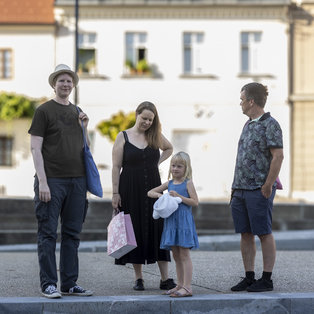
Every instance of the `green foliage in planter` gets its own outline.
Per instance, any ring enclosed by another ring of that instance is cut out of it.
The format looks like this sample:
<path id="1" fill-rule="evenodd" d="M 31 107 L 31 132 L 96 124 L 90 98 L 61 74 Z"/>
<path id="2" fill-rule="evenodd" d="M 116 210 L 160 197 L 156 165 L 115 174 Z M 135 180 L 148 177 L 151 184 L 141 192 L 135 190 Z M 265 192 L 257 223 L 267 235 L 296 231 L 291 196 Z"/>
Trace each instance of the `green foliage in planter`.
<path id="1" fill-rule="evenodd" d="M 132 61 L 133 60 L 127 59 L 125 62 L 125 66 L 131 70 L 132 69 L 134 69 L 134 65 Z"/>
<path id="2" fill-rule="evenodd" d="M 126 114 L 124 112 L 120 111 L 116 114 L 112 115 L 110 119 L 109 120 L 105 120 L 101 122 L 97 125 L 97 129 L 101 132 L 102 135 L 106 136 L 113 142 L 114 142 L 118 134 L 118 133 L 131 127 L 134 126 L 136 118 L 135 113 L 136 112 L 133 112 Z"/>
<path id="3" fill-rule="evenodd" d="M 8 93 L 2 92 L 0 95 L 0 120 L 5 120 L 7 121 L 20 118 L 29 118 L 33 117 L 36 107 L 39 103 L 39 100 L 32 99 L 25 96 L 19 95 L 12 93 Z"/>
<path id="4" fill-rule="evenodd" d="M 140 60 L 139 60 L 136 66 L 136 68 L 137 72 L 142 73 L 150 72 L 150 68 L 146 60 L 144 59 Z"/>

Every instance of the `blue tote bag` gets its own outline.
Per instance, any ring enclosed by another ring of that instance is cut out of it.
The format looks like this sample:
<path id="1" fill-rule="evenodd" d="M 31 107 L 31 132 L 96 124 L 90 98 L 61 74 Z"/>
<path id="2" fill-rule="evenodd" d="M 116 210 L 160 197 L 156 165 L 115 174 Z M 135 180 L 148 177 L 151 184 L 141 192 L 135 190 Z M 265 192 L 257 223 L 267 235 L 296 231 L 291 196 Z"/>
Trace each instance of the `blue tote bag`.
<path id="1" fill-rule="evenodd" d="M 86 177 L 87 189 L 90 193 L 96 196 L 101 197 L 103 196 L 103 192 L 99 174 L 97 167 L 94 161 L 88 145 L 86 140 L 84 126 L 83 127 L 83 122 L 81 121 L 83 133 L 84 143 L 84 150 L 83 148 Z M 78 111 L 79 113 L 79 109 L 76 107 Z"/>

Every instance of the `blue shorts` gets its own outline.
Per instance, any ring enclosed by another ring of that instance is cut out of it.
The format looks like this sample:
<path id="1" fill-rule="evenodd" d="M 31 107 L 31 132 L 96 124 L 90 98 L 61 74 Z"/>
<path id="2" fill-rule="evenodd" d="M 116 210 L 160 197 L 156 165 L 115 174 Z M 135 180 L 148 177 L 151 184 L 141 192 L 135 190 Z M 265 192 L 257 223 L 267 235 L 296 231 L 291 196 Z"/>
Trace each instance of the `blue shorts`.
<path id="1" fill-rule="evenodd" d="M 271 196 L 267 199 L 263 196 L 260 189 L 249 191 L 251 190 L 235 190 L 232 197 L 231 204 L 232 214 L 236 233 L 251 233 L 257 235 L 272 234 L 272 217 L 273 201 L 275 194 L 276 190 L 274 187 Z"/>

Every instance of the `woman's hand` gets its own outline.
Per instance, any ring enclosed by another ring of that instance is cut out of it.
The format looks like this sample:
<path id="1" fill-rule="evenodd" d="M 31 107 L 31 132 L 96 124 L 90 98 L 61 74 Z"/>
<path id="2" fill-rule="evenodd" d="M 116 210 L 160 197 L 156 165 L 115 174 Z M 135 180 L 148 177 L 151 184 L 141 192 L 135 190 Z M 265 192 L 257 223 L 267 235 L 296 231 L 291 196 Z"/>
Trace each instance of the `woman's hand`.
<path id="1" fill-rule="evenodd" d="M 117 215 L 120 211 L 119 209 L 113 209 L 112 216 L 112 218 Z"/>
<path id="2" fill-rule="evenodd" d="M 113 210 L 120 212 L 119 211 L 119 207 L 121 207 L 121 198 L 119 193 L 114 193 L 112 197 L 112 204 Z"/>

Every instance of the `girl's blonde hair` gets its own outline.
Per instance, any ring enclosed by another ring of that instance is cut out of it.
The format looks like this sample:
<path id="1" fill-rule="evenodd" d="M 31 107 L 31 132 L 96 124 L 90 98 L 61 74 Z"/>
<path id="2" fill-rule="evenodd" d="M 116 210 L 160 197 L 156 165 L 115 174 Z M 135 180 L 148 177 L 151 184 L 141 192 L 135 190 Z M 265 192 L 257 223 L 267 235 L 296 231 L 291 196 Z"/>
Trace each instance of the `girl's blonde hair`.
<path id="1" fill-rule="evenodd" d="M 162 140 L 161 125 L 156 107 L 154 104 L 148 101 L 144 101 L 137 107 L 136 112 L 136 116 L 140 114 L 145 110 L 147 110 L 151 111 L 154 115 L 153 123 L 152 124 L 150 128 L 146 131 L 145 132 L 145 136 L 149 146 L 155 149 L 159 149 L 160 148 L 162 144 Z"/>
<path id="2" fill-rule="evenodd" d="M 171 165 L 174 163 L 182 163 L 185 167 L 184 180 L 189 179 L 189 180 L 192 179 L 192 171 L 190 158 L 188 154 L 182 151 L 177 153 L 171 158 L 169 171 L 168 176 L 168 180 L 172 177 L 171 172 Z"/>

